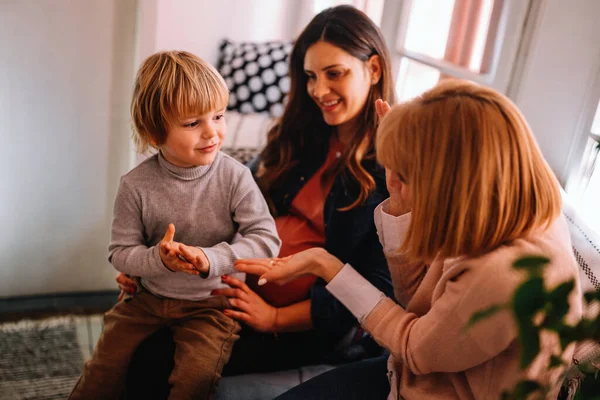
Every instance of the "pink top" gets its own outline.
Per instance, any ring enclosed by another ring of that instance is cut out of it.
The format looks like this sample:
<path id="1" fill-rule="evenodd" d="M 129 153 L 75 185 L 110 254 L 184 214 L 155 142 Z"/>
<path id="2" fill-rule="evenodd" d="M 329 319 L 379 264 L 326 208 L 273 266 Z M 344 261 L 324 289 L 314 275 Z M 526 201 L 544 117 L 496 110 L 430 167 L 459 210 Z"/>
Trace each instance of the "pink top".
<path id="1" fill-rule="evenodd" d="M 375 210 L 375 221 L 388 263 L 394 287 L 395 297 L 402 306 L 385 296 L 347 265 L 326 286 L 356 317 L 377 342 L 389 350 L 391 354 L 388 362 L 391 390 L 388 399 L 398 399 L 399 395 L 406 399 L 498 399 L 503 391 L 513 387 L 517 381 L 525 377 L 554 385 L 557 395 L 559 368 L 552 374 L 546 372 L 550 353 L 560 354 L 560 347 L 555 335 L 541 335 L 541 352 L 528 369 L 520 372 L 518 362 L 520 349 L 517 338 L 517 329 L 512 315 L 506 310 L 478 323 L 466 331 L 464 327 L 475 312 L 496 304 L 508 302 L 524 277 L 523 273 L 512 268 L 512 263 L 520 257 L 527 255 L 544 255 L 552 261 L 543 269 L 547 288 L 574 278 L 577 285 L 570 298 L 570 310 L 566 317 L 567 323 L 576 323 L 582 316 L 582 300 L 577 264 L 572 252 L 568 228 L 563 217 L 557 218 L 549 228 L 512 242 L 477 258 L 465 257 L 434 261 L 429 265 L 409 261 L 397 251 L 403 240 L 410 222 L 410 214 L 395 217 L 386 213 L 388 199 Z M 566 363 L 570 362 L 574 346 L 564 352 Z"/>

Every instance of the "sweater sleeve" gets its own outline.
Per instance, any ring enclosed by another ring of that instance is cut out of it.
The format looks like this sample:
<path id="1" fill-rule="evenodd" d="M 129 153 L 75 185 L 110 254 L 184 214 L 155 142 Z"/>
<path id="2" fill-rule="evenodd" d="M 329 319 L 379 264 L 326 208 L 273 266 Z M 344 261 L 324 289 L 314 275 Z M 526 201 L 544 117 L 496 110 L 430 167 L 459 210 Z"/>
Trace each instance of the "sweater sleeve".
<path id="1" fill-rule="evenodd" d="M 356 318 L 348 308 L 327 289 L 324 281 L 318 280 L 311 290 L 311 316 L 314 327 L 339 335 L 343 335 L 353 326 L 357 323 Z M 352 262 L 352 266 L 360 276 L 386 296 L 393 297 L 393 289 L 388 267 L 382 248 L 377 236 L 374 224 L 361 243 L 356 247 L 360 249 L 360 256 Z"/>
<path id="2" fill-rule="evenodd" d="M 269 258 L 278 256 L 281 243 L 276 230 L 275 222 L 269 211 L 266 201 L 252 177 L 250 170 L 245 168 L 238 181 L 233 187 L 231 206 L 234 221 L 238 224 L 238 239 L 233 243 L 222 242 L 212 247 L 201 247 L 210 262 L 209 278 L 237 272 L 234 267 L 234 260 L 245 258 Z"/>
<path id="3" fill-rule="evenodd" d="M 366 317 L 362 325 L 374 338 L 378 343 L 389 350 L 396 360 L 401 361 L 415 374 L 426 374 L 436 372 L 457 372 L 466 370 L 489 360 L 507 348 L 517 336 L 516 326 L 510 313 L 505 309 L 468 329 L 464 328 L 474 313 L 490 306 L 505 303 L 518 283 L 514 278 L 491 265 L 480 265 L 472 269 L 464 269 L 446 282 L 444 291 L 425 315 L 420 316 L 406 311 L 390 299 L 383 299 Z"/>
<path id="4" fill-rule="evenodd" d="M 159 246 L 148 247 L 144 238 L 144 227 L 141 217 L 141 201 L 132 189 L 128 186 L 124 176 L 121 180 L 114 207 L 114 212 L 111 235 L 111 242 L 109 246 L 109 255 L 108 259 L 117 270 L 129 275 L 145 278 L 157 278 L 174 273 L 164 266 L 159 253 Z"/>

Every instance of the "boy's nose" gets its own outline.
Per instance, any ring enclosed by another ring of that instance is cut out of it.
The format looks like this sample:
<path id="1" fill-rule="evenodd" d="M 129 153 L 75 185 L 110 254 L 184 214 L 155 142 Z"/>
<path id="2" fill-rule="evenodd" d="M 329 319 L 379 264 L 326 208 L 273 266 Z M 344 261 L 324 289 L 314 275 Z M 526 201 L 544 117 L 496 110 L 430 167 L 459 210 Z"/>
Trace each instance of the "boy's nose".
<path id="1" fill-rule="evenodd" d="M 217 131 L 215 127 L 210 125 L 208 125 L 203 131 L 202 133 L 202 137 L 206 139 L 210 139 L 217 135 Z"/>

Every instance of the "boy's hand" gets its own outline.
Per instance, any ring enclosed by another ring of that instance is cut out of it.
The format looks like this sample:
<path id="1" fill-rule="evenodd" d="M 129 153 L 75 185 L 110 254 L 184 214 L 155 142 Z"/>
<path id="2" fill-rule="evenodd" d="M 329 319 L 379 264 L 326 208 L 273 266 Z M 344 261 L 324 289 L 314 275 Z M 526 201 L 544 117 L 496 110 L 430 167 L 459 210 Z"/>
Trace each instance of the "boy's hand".
<path id="1" fill-rule="evenodd" d="M 208 275 L 210 268 L 210 263 L 204 252 L 198 247 L 188 246 L 184 244 L 180 244 L 179 248 L 183 256 L 187 260 L 195 266 L 195 267 L 201 274 L 204 277 Z"/>
<path id="2" fill-rule="evenodd" d="M 180 248 L 182 244 L 173 241 L 175 232 L 175 228 L 173 224 L 169 224 L 168 228 L 163 238 L 159 244 L 159 253 L 162 261 L 166 268 L 174 272 L 183 272 L 194 275 L 198 275 L 201 273 L 191 263 L 187 262 L 179 256 L 183 255 Z"/>

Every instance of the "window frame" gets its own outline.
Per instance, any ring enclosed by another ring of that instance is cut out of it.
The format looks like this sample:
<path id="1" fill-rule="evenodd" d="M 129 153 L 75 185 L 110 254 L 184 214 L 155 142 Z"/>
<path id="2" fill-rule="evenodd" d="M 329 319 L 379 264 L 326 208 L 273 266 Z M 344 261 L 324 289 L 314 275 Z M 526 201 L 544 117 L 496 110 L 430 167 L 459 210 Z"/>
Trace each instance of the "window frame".
<path id="1" fill-rule="evenodd" d="M 490 61 L 490 72 L 477 73 L 455 65 L 447 61 L 441 60 L 401 48 L 406 32 L 411 5 L 414 0 L 385 0 L 381 24 L 381 29 L 390 50 L 393 77 L 397 78 L 402 57 L 409 59 L 440 70 L 441 74 L 469 80 L 491 87 L 503 93 L 507 94 L 511 85 L 515 63 L 523 40 L 525 23 L 532 12 L 533 0 L 504 0 L 500 14 L 497 34 L 494 40 L 493 51 Z"/>

